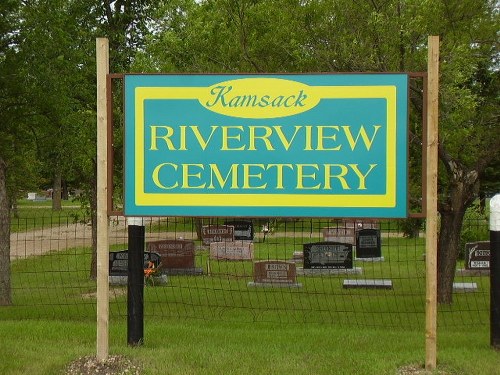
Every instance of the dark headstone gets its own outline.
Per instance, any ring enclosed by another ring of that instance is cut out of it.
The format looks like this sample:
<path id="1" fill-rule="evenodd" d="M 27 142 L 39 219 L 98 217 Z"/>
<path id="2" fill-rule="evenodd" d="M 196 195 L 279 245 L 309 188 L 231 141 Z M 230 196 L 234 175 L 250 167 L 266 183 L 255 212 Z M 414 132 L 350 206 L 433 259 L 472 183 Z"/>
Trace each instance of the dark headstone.
<path id="1" fill-rule="evenodd" d="M 274 260 L 269 260 L 267 261 L 259 261 L 254 263 L 254 280 L 255 284 L 264 283 L 293 284 L 296 283 L 296 267 L 295 263 L 288 262 L 284 261 Z"/>
<path id="2" fill-rule="evenodd" d="M 315 243 L 303 244 L 304 258 L 304 269 L 353 269 L 353 246 L 349 244 L 337 242 L 319 242 Z"/>
<path id="3" fill-rule="evenodd" d="M 202 226 L 202 241 L 203 245 L 209 246 L 213 242 L 230 242 L 234 241 L 234 226 L 224 225 L 209 225 L 205 226 Z"/>
<path id="4" fill-rule="evenodd" d="M 380 230 L 376 229 L 362 229 L 357 231 L 356 238 L 356 258 L 376 258 L 381 257 L 381 237 Z"/>
<path id="5" fill-rule="evenodd" d="M 226 221 L 224 225 L 233 226 L 234 228 L 234 240 L 248 240 L 252 241 L 254 238 L 254 229 L 252 221 L 244 220 L 239 220 L 237 221 Z"/>
<path id="6" fill-rule="evenodd" d="M 194 241 L 186 240 L 164 240 L 148 242 L 145 249 L 149 252 L 155 252 L 161 255 L 161 269 L 168 274 L 198 274 L 202 273 L 202 269 L 195 268 L 195 246 Z"/>
<path id="7" fill-rule="evenodd" d="M 122 250 L 124 251 L 110 252 L 109 255 L 109 276 L 128 276 L 128 250 Z M 159 254 L 152 252 L 144 252 L 144 268 L 146 268 L 150 260 L 154 265 L 156 269 L 160 265 L 161 259 Z"/>
<path id="8" fill-rule="evenodd" d="M 490 270 L 490 241 L 480 241 L 480 242 L 466 243 L 465 248 L 465 270 Z"/>

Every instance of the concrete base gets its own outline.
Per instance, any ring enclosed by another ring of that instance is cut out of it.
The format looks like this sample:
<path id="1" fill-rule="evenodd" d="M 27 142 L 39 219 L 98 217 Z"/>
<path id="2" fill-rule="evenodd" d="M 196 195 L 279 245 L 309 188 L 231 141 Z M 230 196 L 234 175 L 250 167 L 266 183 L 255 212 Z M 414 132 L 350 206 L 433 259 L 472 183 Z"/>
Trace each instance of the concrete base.
<path id="1" fill-rule="evenodd" d="M 381 257 L 362 258 L 355 258 L 355 261 L 358 262 L 381 262 L 385 261 L 385 259 L 382 255 Z"/>
<path id="2" fill-rule="evenodd" d="M 168 275 L 203 275 L 203 268 L 171 268 L 167 269 L 163 269 L 163 272 Z"/>
<path id="3" fill-rule="evenodd" d="M 297 275 L 311 276 L 326 275 L 334 275 L 357 274 L 362 274 L 362 268 L 360 267 L 355 267 L 351 269 L 305 269 L 302 267 L 298 267 L 297 270 Z"/>
<path id="4" fill-rule="evenodd" d="M 375 289 L 393 289 L 393 285 L 392 280 L 370 279 L 347 279 L 343 281 L 343 288 L 354 288 Z"/>
<path id="5" fill-rule="evenodd" d="M 111 285 L 119 285 L 123 286 L 124 285 L 126 286 L 128 282 L 128 277 L 126 276 L 109 276 L 108 278 L 110 286 Z"/>
<path id="6" fill-rule="evenodd" d="M 457 269 L 456 271 L 456 275 L 461 276 L 489 276 L 490 274 L 490 270 L 488 269 Z"/>
<path id="7" fill-rule="evenodd" d="M 246 285 L 249 287 L 257 287 L 278 288 L 301 288 L 303 284 L 299 283 L 283 283 L 279 282 L 273 283 L 250 282 Z"/>
<path id="8" fill-rule="evenodd" d="M 478 287 L 477 288 L 477 283 L 473 282 L 469 282 L 465 283 L 453 283 L 453 291 L 458 292 L 472 292 L 477 291 Z"/>
<path id="9" fill-rule="evenodd" d="M 128 276 L 110 276 L 108 277 L 109 283 L 110 285 L 121 286 L 127 286 L 128 284 Z M 161 274 L 163 275 L 155 276 L 154 279 L 154 285 L 166 285 L 168 279 L 167 275 Z M 148 282 L 145 279 L 145 284 L 149 285 L 152 283 Z"/>

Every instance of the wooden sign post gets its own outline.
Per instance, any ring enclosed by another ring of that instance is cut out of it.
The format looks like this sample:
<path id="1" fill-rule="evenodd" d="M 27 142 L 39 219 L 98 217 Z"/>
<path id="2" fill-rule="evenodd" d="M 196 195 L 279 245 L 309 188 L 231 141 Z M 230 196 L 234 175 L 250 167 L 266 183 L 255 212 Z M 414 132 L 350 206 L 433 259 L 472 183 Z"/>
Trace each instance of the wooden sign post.
<path id="1" fill-rule="evenodd" d="M 109 347 L 108 339 L 109 335 L 108 329 L 109 321 L 109 235 L 107 204 L 107 127 L 107 90 L 106 83 L 109 70 L 109 43 L 107 38 L 97 38 L 96 43 L 97 87 L 97 359 L 103 361 L 107 359 Z"/>
<path id="2" fill-rule="evenodd" d="M 437 357 L 436 353 L 437 329 L 437 178 L 438 156 L 438 103 L 439 81 L 439 36 L 429 36 L 428 41 L 428 72 L 427 123 L 427 143 L 426 147 L 427 163 L 427 176 L 426 197 L 427 201 L 426 214 L 426 353 L 425 366 L 427 370 L 434 370 L 436 367 Z"/>

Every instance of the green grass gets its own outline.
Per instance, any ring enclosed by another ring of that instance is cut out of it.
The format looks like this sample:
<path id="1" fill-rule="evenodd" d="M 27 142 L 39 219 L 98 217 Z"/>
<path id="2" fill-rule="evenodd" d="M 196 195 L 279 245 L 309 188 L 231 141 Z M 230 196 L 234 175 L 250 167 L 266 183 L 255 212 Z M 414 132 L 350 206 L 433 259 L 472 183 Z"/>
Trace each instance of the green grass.
<path id="1" fill-rule="evenodd" d="M 423 365 L 425 357 L 424 337 L 423 330 L 394 329 L 390 330 L 350 327 L 339 325 L 278 325 L 258 323 L 246 324 L 214 322 L 199 320 L 188 321 L 177 319 L 145 319 L 144 345 L 134 348 L 127 346 L 127 327 L 124 319 L 110 322 L 110 354 L 122 354 L 142 365 L 144 374 L 215 374 L 285 374 L 339 374 L 374 375 L 395 374 L 398 367 L 411 364 Z M 43 374 L 52 375 L 61 373 L 68 363 L 84 355 L 96 355 L 95 322 L 38 320 L 2 320 L 0 324 L 0 373 L 7 375 L 27 374 L 34 375 Z M 500 354 L 489 348 L 487 329 L 469 331 L 445 330 L 439 331 L 438 356 L 438 369 L 447 374 L 480 375 L 498 375 Z"/>
<path id="2" fill-rule="evenodd" d="M 386 262 L 355 264 L 363 268 L 363 275 L 345 275 L 297 277 L 303 288 L 287 289 L 249 288 L 247 282 L 252 281 L 253 267 L 251 262 L 210 261 L 208 251 L 196 251 L 196 266 L 204 269 L 204 276 L 170 276 L 167 286 L 145 287 L 145 344 L 138 348 L 129 348 L 126 343 L 127 304 L 125 287 L 112 287 L 110 301 L 110 354 L 125 354 L 143 365 L 145 374 L 393 374 L 399 366 L 423 363 L 425 356 L 425 283 L 424 240 L 395 237 L 383 237 L 383 252 Z M 81 356 L 96 354 L 96 283 L 88 278 L 91 253 L 89 248 L 73 248 L 12 262 L 13 306 L 0 307 L 0 374 L 58 374 L 71 361 Z M 489 277 L 471 277 L 458 280 L 478 282 L 479 292 L 455 294 L 453 305 L 439 308 L 438 354 L 439 369 L 446 374 L 482 375 L 499 374 L 500 354 L 489 348 Z M 256 259 L 290 259 L 294 251 L 302 250 L 302 243 L 318 241 L 316 237 L 280 237 L 276 234 L 254 244 Z M 391 278 L 395 284 L 394 290 L 354 290 L 342 288 L 343 278 Z M 113 248 L 122 249 L 127 246 L 118 244 Z"/>
<path id="3" fill-rule="evenodd" d="M 85 210 L 81 208 L 78 202 L 66 201 L 62 201 L 62 210 L 58 211 L 52 211 L 52 200 L 38 201 L 31 201 L 26 199 L 17 201 L 17 212 L 11 212 L 11 232 L 22 232 L 57 226 L 66 225 L 78 222 L 85 219 Z"/>

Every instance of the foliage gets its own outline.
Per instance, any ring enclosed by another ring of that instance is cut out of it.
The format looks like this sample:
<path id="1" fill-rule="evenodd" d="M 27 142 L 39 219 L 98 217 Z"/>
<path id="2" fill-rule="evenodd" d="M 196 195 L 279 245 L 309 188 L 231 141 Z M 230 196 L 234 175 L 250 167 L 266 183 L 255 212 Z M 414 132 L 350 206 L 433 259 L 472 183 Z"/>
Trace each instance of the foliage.
<path id="1" fill-rule="evenodd" d="M 489 241 L 489 235 L 488 215 L 481 211 L 480 205 L 476 204 L 468 209 L 465 214 L 464 221 L 460 235 L 460 258 L 463 259 L 464 258 L 465 244 L 468 243 L 482 241 Z"/>
<path id="2" fill-rule="evenodd" d="M 454 216 L 455 226 L 461 227 L 461 217 L 478 195 L 480 181 L 487 192 L 498 187 L 497 167 L 500 144 L 498 125 L 499 54 L 498 49 L 499 14 L 495 0 L 476 0 L 426 1 L 414 0 L 355 2 L 349 0 L 277 1 L 253 0 L 191 0 L 151 1 L 44 0 L 25 2 L 6 0 L 0 6 L 0 159 L 7 168 L 7 189 L 11 202 L 20 196 L 24 190 L 62 180 L 84 189 L 84 204 L 89 204 L 91 213 L 95 213 L 95 148 L 96 144 L 94 42 L 96 35 L 110 38 L 111 71 L 235 73 L 240 72 L 349 72 L 426 71 L 427 35 L 439 35 L 441 39 L 440 114 L 440 210 L 445 226 L 450 226 L 447 214 Z M 423 127 L 419 114 L 423 108 L 422 81 L 411 80 L 410 139 L 412 200 L 420 198 L 413 188 L 421 183 L 420 137 Z M 122 118 L 121 109 L 115 111 L 116 194 L 121 194 L 122 139 L 120 129 Z M 454 263 L 458 238 L 441 238 L 440 258 Z M 459 236 L 460 230 L 441 231 L 442 236 Z M 114 97 L 115 108 L 121 107 L 121 96 Z"/>

